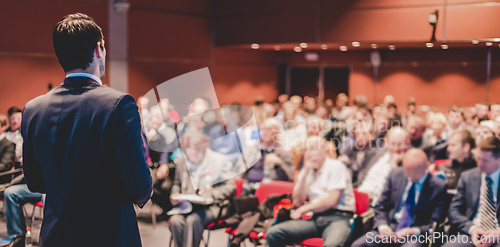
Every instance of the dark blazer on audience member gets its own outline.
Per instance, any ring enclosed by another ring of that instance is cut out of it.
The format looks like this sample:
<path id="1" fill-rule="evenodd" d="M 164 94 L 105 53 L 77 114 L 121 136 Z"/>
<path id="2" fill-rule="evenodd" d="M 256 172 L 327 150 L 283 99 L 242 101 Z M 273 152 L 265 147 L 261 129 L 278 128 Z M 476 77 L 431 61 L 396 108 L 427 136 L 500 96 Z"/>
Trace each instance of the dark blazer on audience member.
<path id="1" fill-rule="evenodd" d="M 40 246 L 60 247 L 73 246 L 101 246 L 106 247 L 141 246 L 135 210 L 133 204 L 143 205 L 150 199 L 152 188 L 151 176 L 144 157 L 139 112 L 133 97 L 99 84 L 94 80 L 82 77 L 64 79 L 63 84 L 27 103 L 24 109 L 21 130 L 24 140 L 23 151 L 25 179 L 30 190 L 47 194 L 44 209 L 44 219 L 40 235 Z"/>
<path id="2" fill-rule="evenodd" d="M 15 151 L 16 147 L 15 143 L 12 142 L 7 139 L 8 138 L 4 138 L 0 140 L 0 172 L 9 171 L 12 167 L 13 163 L 15 159 Z"/>
<path id="3" fill-rule="evenodd" d="M 414 213 L 414 222 L 412 227 L 418 227 L 423 234 L 431 228 L 433 223 L 436 222 L 441 223 L 446 218 L 446 206 L 447 182 L 433 175 L 428 174 L 421 191 Z M 374 229 L 383 224 L 390 225 L 398 208 L 408 180 L 404 173 L 404 169 L 402 167 L 398 167 L 391 172 L 387 180 L 384 191 L 381 196 L 379 201 L 375 207 Z"/>
<path id="4" fill-rule="evenodd" d="M 351 167 L 352 175 L 353 187 L 356 188 L 360 186 L 368 172 L 371 168 L 379 159 L 379 158 L 387 152 L 387 149 L 383 148 L 385 149 L 371 149 L 367 150 L 364 158 L 362 163 L 356 168 L 358 169 L 352 168 Z"/>
<path id="5" fill-rule="evenodd" d="M 479 207 L 479 203 L 481 179 L 481 173 L 478 167 L 462 173 L 457 186 L 457 192 L 453 198 L 449 209 L 448 218 L 452 226 L 451 233 L 459 232 L 462 234 L 468 234 L 470 228 L 473 224 L 473 220 L 477 213 Z M 497 218 L 500 222 L 499 211 L 499 205 L 497 202 L 496 208 L 497 214 Z"/>

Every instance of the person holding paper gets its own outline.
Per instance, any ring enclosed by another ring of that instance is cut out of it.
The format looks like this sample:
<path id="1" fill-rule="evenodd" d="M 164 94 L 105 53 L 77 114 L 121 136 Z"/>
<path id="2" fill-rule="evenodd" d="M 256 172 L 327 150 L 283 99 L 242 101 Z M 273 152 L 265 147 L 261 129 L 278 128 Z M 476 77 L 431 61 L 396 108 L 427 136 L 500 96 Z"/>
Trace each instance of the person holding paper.
<path id="1" fill-rule="evenodd" d="M 173 205 L 178 205 L 182 202 L 172 199 L 181 194 L 198 194 L 204 197 L 211 197 L 213 202 L 222 201 L 230 198 L 234 194 L 235 186 L 233 179 L 232 164 L 224 155 L 215 152 L 209 149 L 209 145 L 207 137 L 199 131 L 187 131 L 181 138 L 180 144 L 185 155 L 180 158 L 176 165 L 176 173 L 171 195 Z M 169 227 L 176 247 L 198 247 L 202 237 L 204 226 L 215 220 L 220 212 L 221 208 L 215 205 L 206 205 L 193 203 L 193 209 L 191 213 L 179 215 L 175 215 L 171 217 Z M 214 189 L 210 189 L 212 185 Z"/>

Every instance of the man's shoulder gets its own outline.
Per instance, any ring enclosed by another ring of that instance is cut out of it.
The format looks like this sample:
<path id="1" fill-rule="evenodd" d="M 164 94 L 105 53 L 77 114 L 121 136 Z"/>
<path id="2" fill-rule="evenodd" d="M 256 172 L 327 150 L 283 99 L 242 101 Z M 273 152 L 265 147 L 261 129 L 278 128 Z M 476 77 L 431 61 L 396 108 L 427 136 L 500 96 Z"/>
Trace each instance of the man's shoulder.
<path id="1" fill-rule="evenodd" d="M 327 157 L 325 160 L 323 167 L 326 168 L 323 170 L 338 172 L 340 168 L 341 169 L 347 169 L 346 165 L 342 162 L 336 159 L 332 159 Z"/>
<path id="2" fill-rule="evenodd" d="M 476 167 L 463 172 L 460 177 L 460 179 L 467 181 L 473 178 L 473 177 L 480 176 L 481 173 L 478 167 Z"/>

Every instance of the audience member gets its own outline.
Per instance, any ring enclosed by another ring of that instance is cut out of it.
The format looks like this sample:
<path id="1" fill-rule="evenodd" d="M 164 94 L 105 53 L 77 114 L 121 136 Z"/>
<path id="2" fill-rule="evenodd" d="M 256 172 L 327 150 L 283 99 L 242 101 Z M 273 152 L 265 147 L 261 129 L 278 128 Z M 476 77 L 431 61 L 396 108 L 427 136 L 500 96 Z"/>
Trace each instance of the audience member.
<path id="1" fill-rule="evenodd" d="M 290 152 L 283 150 L 283 143 L 278 139 L 281 129 L 281 125 L 275 118 L 269 118 L 265 120 L 260 129 L 260 149 L 255 148 L 247 149 L 249 151 L 245 153 L 245 160 L 241 157 L 235 165 L 238 173 L 243 173 L 242 176 L 245 180 L 244 189 L 245 193 L 252 194 L 260 182 L 266 177 L 271 180 L 289 181 L 293 181 L 293 157 Z"/>
<path id="2" fill-rule="evenodd" d="M 335 107 L 332 110 L 332 117 L 337 121 L 345 121 L 351 113 L 352 109 L 351 108 L 347 106 L 349 102 L 349 98 L 346 94 L 342 93 L 341 93 L 337 95 Z"/>
<path id="3" fill-rule="evenodd" d="M 478 127 L 479 123 L 479 120 L 477 116 L 477 111 L 475 107 L 465 107 L 464 110 L 463 114 L 464 116 L 464 123 L 465 123 L 467 127 L 466 128 L 470 130 L 472 130 Z"/>
<path id="4" fill-rule="evenodd" d="M 498 244 L 500 235 L 499 224 L 500 215 L 498 213 L 498 194 L 500 170 L 500 140 L 496 137 L 489 137 L 480 144 L 476 158 L 478 167 L 463 173 L 458 183 L 457 192 L 452 201 L 449 209 L 448 218 L 451 225 L 450 233 L 460 234 L 461 242 L 448 243 L 444 245 L 445 247 L 458 246 L 490 246 L 493 244 Z"/>
<path id="5" fill-rule="evenodd" d="M 352 247 L 369 246 L 387 246 L 392 244 L 402 246 L 425 246 L 429 244 L 418 241 L 412 241 L 411 237 L 426 233 L 431 229 L 433 223 L 440 223 L 444 221 L 446 214 L 446 205 L 445 201 L 446 197 L 447 185 L 445 181 L 427 172 L 429 162 L 425 153 L 421 149 L 412 148 L 405 153 L 403 160 L 403 167 L 393 170 L 388 179 L 381 197 L 375 207 L 374 230 L 366 234 L 353 243 Z M 377 236 L 379 241 L 370 241 L 369 237 L 376 240 Z"/>
<path id="6" fill-rule="evenodd" d="M 7 139 L 5 131 L 8 126 L 7 121 L 7 117 L 4 115 L 0 115 L 0 172 L 7 171 L 11 169 L 14 163 L 16 156 L 15 152 L 16 150 L 16 144 L 12 142 Z M 5 181 L 5 176 L 0 177 L 0 184 L 4 183 L 9 181 Z"/>
<path id="7" fill-rule="evenodd" d="M 23 208 L 24 204 L 28 203 L 32 203 L 34 204 L 40 201 L 45 199 L 45 195 L 40 193 L 29 191 L 27 184 L 20 184 L 18 185 L 14 185 L 7 188 L 4 193 L 5 203 L 5 210 L 7 230 L 8 236 L 12 239 L 10 243 L 3 247 L 25 247 L 26 225 L 24 212 Z"/>
<path id="8" fill-rule="evenodd" d="M 361 168 L 357 175 L 357 180 L 354 186 L 361 192 L 367 193 L 370 197 L 373 206 L 375 205 L 383 191 L 386 180 L 392 170 L 399 166 L 405 152 L 409 146 L 409 137 L 407 132 L 399 126 L 395 126 L 390 129 L 386 137 L 387 148 L 374 151 L 370 154 L 371 158 L 364 157 L 366 161 Z"/>
<path id="9" fill-rule="evenodd" d="M 5 134 L 7 139 L 12 142 L 16 144 L 16 167 L 20 167 L 22 162 L 23 153 L 22 150 L 23 142 L 23 138 L 20 131 L 22 116 L 22 110 L 19 108 L 14 106 L 10 108 L 9 107 L 8 113 L 9 123 L 9 127 L 6 131 Z"/>
<path id="10" fill-rule="evenodd" d="M 431 136 L 424 135 L 426 128 L 426 124 L 424 118 L 420 116 L 416 115 L 412 116 L 408 119 L 408 123 L 406 128 L 410 137 L 411 145 L 416 148 L 423 150 L 427 155 L 430 155 L 432 147 L 436 144 L 432 140 Z"/>
<path id="11" fill-rule="evenodd" d="M 270 247 L 284 246 L 299 242 L 305 239 L 313 237 L 322 237 L 324 241 L 324 246 L 342 246 L 347 239 L 351 230 L 350 223 L 355 207 L 355 201 L 350 176 L 348 171 L 344 164 L 338 161 L 327 158 L 328 151 L 323 144 L 323 139 L 317 136 L 308 138 L 306 145 L 307 147 L 304 156 L 304 166 L 300 173 L 297 181 L 294 187 L 292 198 L 296 209 L 290 213 L 291 220 L 280 223 L 267 230 L 267 242 Z M 309 212 L 313 213 L 312 219 L 306 220 L 301 220 L 302 216 Z M 310 203 L 305 203 L 308 197 Z"/>
<path id="12" fill-rule="evenodd" d="M 489 120 L 490 108 L 491 110 L 489 103 L 485 102 L 480 103 L 476 104 L 477 115 L 479 123 L 483 122 L 481 121 Z"/>
<path id="13" fill-rule="evenodd" d="M 181 141 L 185 155 L 180 158 L 176 166 L 174 185 L 173 184 L 171 195 L 173 206 L 182 203 L 173 199 L 176 195 L 183 194 L 198 194 L 213 200 L 214 202 L 226 200 L 234 194 L 235 186 L 234 182 L 231 178 L 235 175 L 231 172 L 232 166 L 226 157 L 209 149 L 207 137 L 202 133 L 195 131 L 189 131 L 184 134 Z M 194 204 L 191 213 L 179 215 L 174 215 L 170 218 L 170 222 L 169 226 L 175 246 L 194 247 L 200 246 L 200 242 L 203 234 L 204 226 L 217 219 L 221 209 L 216 205 L 208 205 Z M 206 188 L 211 185 L 213 185 L 212 191 Z"/>
<path id="14" fill-rule="evenodd" d="M 392 95 L 388 95 L 384 97 L 383 104 L 386 107 L 384 108 L 389 108 L 389 107 L 390 104 L 394 104 L 395 103 L 395 99 Z"/>
<path id="15" fill-rule="evenodd" d="M 343 150 L 339 150 L 341 154 L 338 159 L 344 163 L 353 173 L 357 173 L 361 168 L 367 152 L 372 149 L 377 148 L 373 142 L 375 137 L 374 130 L 374 125 L 371 121 L 369 122 L 361 122 L 358 126 L 354 131 L 355 143 L 347 145 L 341 145 L 345 147 L 349 146 L 349 148 Z M 345 141 L 350 141 L 353 139 L 345 139 Z"/>
<path id="16" fill-rule="evenodd" d="M 475 141 L 471 133 L 467 130 L 455 130 L 449 138 L 447 150 L 449 154 L 449 158 L 453 163 L 449 165 L 441 165 L 437 167 L 437 171 L 444 173 L 445 176 L 448 183 L 448 189 L 456 189 L 459 180 L 462 173 L 468 170 L 476 167 L 476 162 L 472 155 L 472 151 L 475 147 Z"/>

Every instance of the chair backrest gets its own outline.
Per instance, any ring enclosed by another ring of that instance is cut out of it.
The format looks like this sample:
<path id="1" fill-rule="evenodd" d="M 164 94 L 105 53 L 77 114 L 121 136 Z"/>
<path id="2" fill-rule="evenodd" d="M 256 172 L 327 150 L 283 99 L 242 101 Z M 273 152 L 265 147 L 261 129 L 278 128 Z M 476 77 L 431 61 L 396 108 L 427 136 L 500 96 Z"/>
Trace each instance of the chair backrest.
<path id="1" fill-rule="evenodd" d="M 235 191 L 234 196 L 240 196 L 242 194 L 243 190 L 244 179 L 237 177 L 233 177 L 236 188 Z"/>
<path id="2" fill-rule="evenodd" d="M 446 165 L 451 164 L 452 161 L 448 159 L 438 159 L 440 160 L 435 160 L 434 163 L 434 170 L 429 172 L 432 174 L 434 174 L 437 170 L 438 166 L 442 165 Z"/>
<path id="3" fill-rule="evenodd" d="M 360 215 L 364 213 L 368 210 L 369 206 L 369 198 L 368 194 L 361 192 L 360 193 L 357 189 L 353 189 L 355 199 L 356 209 L 356 214 Z"/>
<path id="4" fill-rule="evenodd" d="M 272 181 L 270 182 L 261 182 L 259 188 L 256 190 L 255 195 L 257 198 L 259 203 L 261 203 L 267 199 L 269 195 L 279 195 L 290 194 L 293 192 L 294 184 L 295 183 L 283 181 Z"/>

